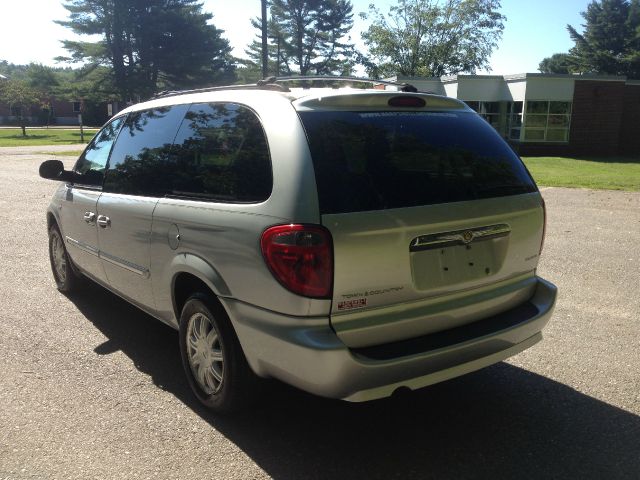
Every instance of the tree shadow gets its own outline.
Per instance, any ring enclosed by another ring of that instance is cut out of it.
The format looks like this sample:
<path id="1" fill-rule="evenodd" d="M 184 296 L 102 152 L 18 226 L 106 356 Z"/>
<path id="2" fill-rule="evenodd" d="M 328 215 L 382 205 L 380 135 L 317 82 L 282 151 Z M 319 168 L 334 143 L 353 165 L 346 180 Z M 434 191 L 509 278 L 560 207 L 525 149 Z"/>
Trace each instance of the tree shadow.
<path id="1" fill-rule="evenodd" d="M 550 157 L 546 156 L 538 156 L 540 157 L 549 158 L 549 161 L 552 162 L 558 158 L 567 158 L 571 159 L 585 162 L 598 163 L 608 164 L 627 163 L 635 164 L 640 163 L 640 156 L 601 156 L 579 155 L 574 155 L 566 157 Z"/>
<path id="2" fill-rule="evenodd" d="M 108 354 L 119 350 L 131 358 L 137 369 L 149 375 L 155 384 L 171 393 L 239 447 L 273 478 L 402 478 L 640 478 L 640 417 L 585 395 L 567 386 L 531 372 L 503 363 L 469 375 L 402 396 L 374 402 L 355 404 L 318 398 L 275 382 L 253 409 L 230 417 L 216 416 L 200 405 L 189 390 L 181 366 L 176 332 L 93 283 L 84 295 L 70 297 L 77 307 L 109 340 L 95 348 L 97 354 Z"/>
<path id="3" fill-rule="evenodd" d="M 27 126 L 27 133 L 25 137 L 21 133 L 13 135 L 2 136 L 2 140 L 3 139 L 26 141 L 37 140 L 42 139 L 51 138 L 51 135 L 41 135 L 33 134 L 29 133 L 29 129 Z"/>
<path id="4" fill-rule="evenodd" d="M 616 156 L 618 155 L 610 156 L 593 156 L 587 155 L 585 156 L 579 156 L 575 157 L 574 156 L 575 160 L 580 160 L 584 162 L 601 163 L 640 163 L 640 157 L 622 156 Z"/>

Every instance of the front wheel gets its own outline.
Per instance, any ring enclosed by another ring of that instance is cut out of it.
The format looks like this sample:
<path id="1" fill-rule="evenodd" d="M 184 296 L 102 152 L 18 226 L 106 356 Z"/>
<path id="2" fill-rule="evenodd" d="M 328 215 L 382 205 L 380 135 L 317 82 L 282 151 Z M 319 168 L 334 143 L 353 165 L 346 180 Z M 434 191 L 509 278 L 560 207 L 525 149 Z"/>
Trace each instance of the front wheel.
<path id="1" fill-rule="evenodd" d="M 238 410 L 253 400 L 257 378 L 248 365 L 234 330 L 223 308 L 209 295 L 198 293 L 189 298 L 182 309 L 179 334 L 182 361 L 189 385 L 199 401 L 216 412 L 227 413 Z"/>
<path id="2" fill-rule="evenodd" d="M 67 251 L 61 234 L 57 226 L 53 225 L 49 231 L 49 255 L 52 272 L 58 290 L 63 293 L 70 293 L 77 289 L 79 285 L 79 276 L 74 269 Z"/>

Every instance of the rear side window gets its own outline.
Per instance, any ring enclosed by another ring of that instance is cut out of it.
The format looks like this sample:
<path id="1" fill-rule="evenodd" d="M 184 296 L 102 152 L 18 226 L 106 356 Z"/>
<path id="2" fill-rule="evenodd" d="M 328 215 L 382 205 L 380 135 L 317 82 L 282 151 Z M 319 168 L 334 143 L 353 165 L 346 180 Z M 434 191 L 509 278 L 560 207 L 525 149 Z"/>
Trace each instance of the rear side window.
<path id="1" fill-rule="evenodd" d="M 267 142 L 260 121 L 254 112 L 243 106 L 231 103 L 214 103 L 210 104 L 195 104 L 190 107 L 176 137 L 170 163 L 166 167 L 171 179 L 171 185 L 167 193 L 176 196 L 194 197 L 224 202 L 258 202 L 266 200 L 270 195 L 272 188 L 272 171 Z"/>
<path id="2" fill-rule="evenodd" d="M 184 104 L 170 107 L 163 107 L 130 113 L 121 130 L 110 156 L 108 169 L 106 173 L 103 190 L 110 192 L 149 196 L 163 196 L 166 188 L 166 178 L 162 174 L 162 167 L 168 161 L 172 145 L 180 124 L 189 106 Z"/>
<path id="3" fill-rule="evenodd" d="M 321 213 L 340 213 L 397 208 L 464 201 L 536 192 L 536 186 L 518 157 L 487 122 L 471 112 L 333 112 L 300 112 L 309 142 L 315 170 Z"/>

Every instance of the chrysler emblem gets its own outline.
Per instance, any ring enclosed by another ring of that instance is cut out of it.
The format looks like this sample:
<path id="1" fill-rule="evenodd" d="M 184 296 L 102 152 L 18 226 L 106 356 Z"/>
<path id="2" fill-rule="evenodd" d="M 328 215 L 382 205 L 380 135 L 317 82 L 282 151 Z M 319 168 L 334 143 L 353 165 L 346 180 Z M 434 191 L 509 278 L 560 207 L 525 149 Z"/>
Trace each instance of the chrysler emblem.
<path id="1" fill-rule="evenodd" d="M 465 244 L 467 244 L 471 242 L 473 240 L 474 236 L 473 232 L 470 230 L 466 230 L 462 235 L 462 239 Z"/>

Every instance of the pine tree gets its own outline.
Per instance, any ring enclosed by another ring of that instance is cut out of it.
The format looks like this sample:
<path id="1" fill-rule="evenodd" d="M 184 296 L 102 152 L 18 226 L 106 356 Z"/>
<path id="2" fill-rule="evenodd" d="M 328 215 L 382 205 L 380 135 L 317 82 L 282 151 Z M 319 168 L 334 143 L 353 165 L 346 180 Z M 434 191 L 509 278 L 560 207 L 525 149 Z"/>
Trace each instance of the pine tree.
<path id="1" fill-rule="evenodd" d="M 268 23 L 269 41 L 268 51 L 269 55 L 269 74 L 307 75 L 349 74 L 354 64 L 354 48 L 348 35 L 353 25 L 352 5 L 350 0 L 271 0 L 270 5 L 270 19 Z M 242 62 L 248 71 L 255 71 L 261 67 L 261 44 L 258 37 L 248 47 L 246 52 L 250 59 Z M 251 24 L 259 33 L 261 25 L 260 19 L 252 19 Z"/>
<path id="2" fill-rule="evenodd" d="M 570 51 L 571 61 L 576 64 L 577 71 L 615 75 L 625 75 L 632 78 L 640 78 L 640 0 L 600 0 L 591 2 L 581 16 L 585 19 L 584 30 L 581 34 L 571 25 L 566 26 L 575 45 Z"/>
<path id="3" fill-rule="evenodd" d="M 88 62 L 93 66 L 103 65 L 112 67 L 113 83 L 119 93 L 125 100 L 136 96 L 147 97 L 159 89 L 194 87 L 232 81 L 235 77 L 228 41 L 222 38 L 222 31 L 208 23 L 212 15 L 201 11 L 202 5 L 195 0 L 66 0 L 65 8 L 69 11 L 69 20 L 58 22 L 79 34 L 101 35 L 102 39 L 96 42 L 80 41 L 63 41 L 64 46 L 70 53 L 70 57 L 63 57 L 58 60 L 77 62 Z"/>
<path id="4" fill-rule="evenodd" d="M 539 64 L 538 70 L 542 73 L 564 74 L 574 73 L 575 68 L 571 62 L 571 58 L 569 54 L 565 53 L 557 53 L 549 57 L 544 58 Z"/>

